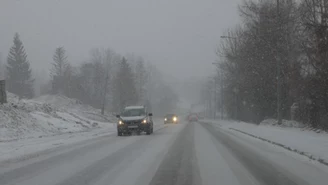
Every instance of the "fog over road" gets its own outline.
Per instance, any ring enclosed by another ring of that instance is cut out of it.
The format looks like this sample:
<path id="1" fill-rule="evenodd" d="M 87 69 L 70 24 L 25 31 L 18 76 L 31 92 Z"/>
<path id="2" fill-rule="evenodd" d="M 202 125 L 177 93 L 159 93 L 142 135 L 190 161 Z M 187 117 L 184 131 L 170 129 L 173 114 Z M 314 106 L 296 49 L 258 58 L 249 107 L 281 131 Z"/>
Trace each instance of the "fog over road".
<path id="1" fill-rule="evenodd" d="M 153 135 L 127 136 L 119 137 L 114 134 L 97 138 L 81 143 L 72 145 L 23 161 L 0 164 L 0 185 L 128 185 L 132 184 L 141 185 L 169 185 L 173 184 L 180 185 L 205 185 L 230 184 L 234 185 L 243 184 L 280 184 L 284 185 L 303 184 L 327 184 L 328 174 L 327 168 L 314 163 L 298 155 L 277 147 L 235 132 L 223 129 L 217 125 L 206 123 L 190 123 L 182 122 L 178 124 L 169 124 L 157 123 Z"/>

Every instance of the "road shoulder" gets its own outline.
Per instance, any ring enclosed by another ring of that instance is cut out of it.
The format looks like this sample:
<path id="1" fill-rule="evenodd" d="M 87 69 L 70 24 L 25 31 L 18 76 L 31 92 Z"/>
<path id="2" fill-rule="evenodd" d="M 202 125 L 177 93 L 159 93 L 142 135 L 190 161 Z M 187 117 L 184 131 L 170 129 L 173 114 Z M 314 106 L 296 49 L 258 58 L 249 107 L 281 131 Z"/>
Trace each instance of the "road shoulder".
<path id="1" fill-rule="evenodd" d="M 276 146 L 248 136 L 231 130 L 223 128 L 211 123 L 202 123 L 203 126 L 221 143 L 230 150 L 230 152 L 247 170 L 251 172 L 254 177 L 263 184 L 267 184 L 269 182 L 275 182 L 278 184 L 326 184 L 326 178 L 328 174 L 328 168 L 313 161 L 310 161 L 304 157 Z"/>

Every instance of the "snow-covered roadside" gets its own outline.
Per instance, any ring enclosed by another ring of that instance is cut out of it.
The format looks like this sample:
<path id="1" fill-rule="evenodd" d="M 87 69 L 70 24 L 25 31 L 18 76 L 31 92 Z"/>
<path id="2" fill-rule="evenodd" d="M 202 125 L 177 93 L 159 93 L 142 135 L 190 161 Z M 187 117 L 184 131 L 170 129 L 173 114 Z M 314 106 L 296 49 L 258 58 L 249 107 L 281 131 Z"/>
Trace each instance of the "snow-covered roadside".
<path id="1" fill-rule="evenodd" d="M 78 143 L 84 141 L 91 140 L 91 139 L 112 134 L 116 134 L 116 130 L 114 126 L 105 129 L 103 128 L 94 129 L 90 131 L 86 132 L 70 133 L 66 133 L 59 135 L 50 136 L 38 138 L 32 138 L 21 140 L 6 142 L 0 142 L 0 163 L 7 161 L 17 161 L 27 159 L 38 155 L 49 150 L 53 150 L 59 147 Z"/>
<path id="2" fill-rule="evenodd" d="M 65 133 L 58 135 L 54 134 L 49 136 L 33 138 L 28 138 L 19 140 L 4 142 L 0 142 L 0 163 L 7 162 L 18 161 L 27 159 L 32 158 L 40 154 L 47 153 L 51 152 L 55 150 L 59 147 L 74 146 L 79 143 L 97 138 L 104 136 L 108 136 L 111 135 L 116 136 L 116 124 L 106 124 L 106 126 L 103 126 L 83 132 L 69 133 Z M 154 118 L 154 131 L 160 130 L 168 126 L 164 125 L 161 118 Z"/>
<path id="3" fill-rule="evenodd" d="M 30 100 L 20 99 L 13 94 L 8 93 L 8 103 L 0 106 L 0 162 L 24 159 L 33 157 L 42 153 L 56 150 L 56 148 L 69 145 L 75 146 L 75 144 L 105 135 L 116 134 L 116 125 L 117 119 L 109 113 L 101 115 L 100 110 L 84 104 L 77 100 L 57 95 L 46 95 Z M 154 122 L 156 129 L 160 128 L 164 126 L 162 118 L 158 118 L 154 117 Z"/>
<path id="4" fill-rule="evenodd" d="M 8 92 L 8 103 L 0 106 L 0 142 L 6 142 L 16 140 L 32 138 L 47 137 L 45 136 L 60 135 L 66 133 L 84 132 L 99 128 L 105 128 L 112 127 L 115 121 L 112 115 L 100 115 L 100 110 L 94 108 L 83 104 L 77 100 L 55 95 L 47 95 L 31 100 L 20 99 L 16 96 Z"/>
<path id="5" fill-rule="evenodd" d="M 20 99 L 13 94 L 8 93 L 8 103 L 0 106 L 0 161 L 12 159 L 23 159 L 36 154 L 47 150 L 74 143 L 87 140 L 104 135 L 116 132 L 116 119 L 111 115 L 101 115 L 99 110 L 87 105 L 82 104 L 80 101 L 62 96 L 54 95 L 45 95 L 32 100 Z"/>
<path id="6" fill-rule="evenodd" d="M 323 164 L 328 165 L 328 134 L 324 132 L 319 133 L 301 128 L 295 127 L 280 127 L 272 126 L 269 124 L 254 125 L 249 123 L 232 121 L 222 120 L 203 120 L 203 122 L 211 123 L 216 124 L 223 129 L 227 129 L 232 130 L 238 133 L 246 134 L 247 135 L 261 140 L 284 148 L 288 150 L 296 152 L 311 159 L 316 160 Z"/>

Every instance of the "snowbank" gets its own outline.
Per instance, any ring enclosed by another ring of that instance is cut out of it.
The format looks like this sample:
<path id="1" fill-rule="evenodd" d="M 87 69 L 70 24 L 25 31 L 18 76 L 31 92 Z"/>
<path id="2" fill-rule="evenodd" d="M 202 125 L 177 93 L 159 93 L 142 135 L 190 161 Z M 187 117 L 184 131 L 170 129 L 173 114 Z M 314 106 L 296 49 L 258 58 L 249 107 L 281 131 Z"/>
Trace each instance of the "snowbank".
<path id="1" fill-rule="evenodd" d="M 0 106 L 0 141 L 7 141 L 28 138 L 42 137 L 51 135 L 55 135 L 67 133 L 80 132 L 86 131 L 97 128 L 111 128 L 115 125 L 111 123 L 114 119 L 110 116 L 103 116 L 99 114 L 100 110 L 95 109 L 89 106 L 84 105 L 80 102 L 76 100 L 61 96 L 46 95 L 32 100 L 24 100 L 26 99 L 19 100 L 19 98 L 13 94 L 8 93 L 8 103 Z"/>
<path id="2" fill-rule="evenodd" d="M 220 120 L 215 121 L 211 120 L 206 120 L 203 122 L 208 122 L 219 125 L 223 129 L 232 130 L 236 132 L 241 133 L 284 148 L 288 150 L 293 151 L 314 160 L 316 160 L 328 166 L 328 134 L 325 132 L 320 132 L 320 133 L 310 130 L 306 128 L 302 124 L 292 121 L 284 121 L 284 123 L 278 127 L 276 124 L 276 120 L 266 120 L 259 125 L 251 124 L 243 122 L 230 121 Z"/>
<path id="3" fill-rule="evenodd" d="M 44 95 L 34 99 L 34 101 L 38 102 L 42 102 L 46 104 L 50 104 L 54 107 L 60 110 L 72 112 L 86 118 L 103 122 L 111 122 L 116 121 L 115 116 L 108 114 L 104 116 L 100 114 L 100 110 L 96 109 L 91 106 L 83 104 L 80 100 L 68 98 L 64 96 L 56 95 Z"/>

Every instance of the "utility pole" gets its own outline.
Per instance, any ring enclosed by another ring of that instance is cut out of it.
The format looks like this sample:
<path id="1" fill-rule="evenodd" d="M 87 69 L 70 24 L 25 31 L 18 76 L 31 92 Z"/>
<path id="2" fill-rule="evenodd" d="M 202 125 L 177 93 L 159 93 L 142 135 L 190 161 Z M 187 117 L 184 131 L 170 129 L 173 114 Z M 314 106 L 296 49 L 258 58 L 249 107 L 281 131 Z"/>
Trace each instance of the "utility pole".
<path id="1" fill-rule="evenodd" d="M 224 88 L 223 81 L 223 80 L 221 72 L 219 72 L 220 80 L 220 96 L 221 110 L 221 120 L 223 120 L 224 108 L 224 102 L 223 97 L 224 99 L 223 91 L 224 93 L 223 86 Z"/>
<path id="2" fill-rule="evenodd" d="M 220 97 L 217 96 L 217 91 L 215 93 L 216 93 L 216 98 L 215 96 L 216 102 L 215 100 L 216 104 L 216 111 L 218 108 L 217 104 L 218 102 L 217 98 L 218 99 L 219 97 L 220 106 L 221 106 L 220 110 L 221 114 L 220 117 L 223 121 L 224 107 L 224 102 L 223 87 L 224 87 L 223 84 L 223 76 L 219 70 L 219 63 L 215 63 L 217 62 L 211 64 L 215 65 L 217 67 L 217 71 L 216 84 L 217 85 L 217 83 L 220 83 L 219 88 L 220 88 L 219 93 L 220 91 Z M 217 89 L 217 87 L 216 85 L 215 89 L 216 87 L 216 91 Z"/>
<path id="3" fill-rule="evenodd" d="M 281 70 L 281 66 L 280 49 L 280 40 L 279 36 L 281 35 L 278 35 L 276 47 L 277 53 L 276 60 L 277 58 L 277 114 L 278 124 L 281 125 L 282 123 L 281 105 Z M 281 1 L 277 0 L 277 31 L 278 29 L 277 33 L 279 34 L 281 33 L 280 18 L 280 2 Z"/>
<path id="4" fill-rule="evenodd" d="M 101 115 L 104 115 L 105 111 L 107 92 L 109 80 L 109 75 L 107 71 L 106 74 L 107 72 L 104 86 L 103 103 L 102 101 Z"/>
<path id="5" fill-rule="evenodd" d="M 208 115 L 209 118 L 212 118 L 212 107 L 211 98 L 209 98 L 209 103 L 208 104 L 209 108 Z M 210 95 L 211 95 L 211 94 L 210 93 Z"/>
<path id="6" fill-rule="evenodd" d="M 107 51 L 106 56 L 106 68 L 105 70 L 106 74 L 104 88 L 103 96 L 103 100 L 101 110 L 101 115 L 104 115 L 105 111 L 107 96 L 109 82 L 110 78 L 109 74 L 110 70 L 110 62 L 111 62 L 109 57 L 108 54 L 109 56 L 109 51 Z"/>
<path id="7" fill-rule="evenodd" d="M 214 76 L 214 104 L 215 102 L 214 107 L 214 119 L 216 119 L 217 107 L 217 78 L 218 77 Z"/>

